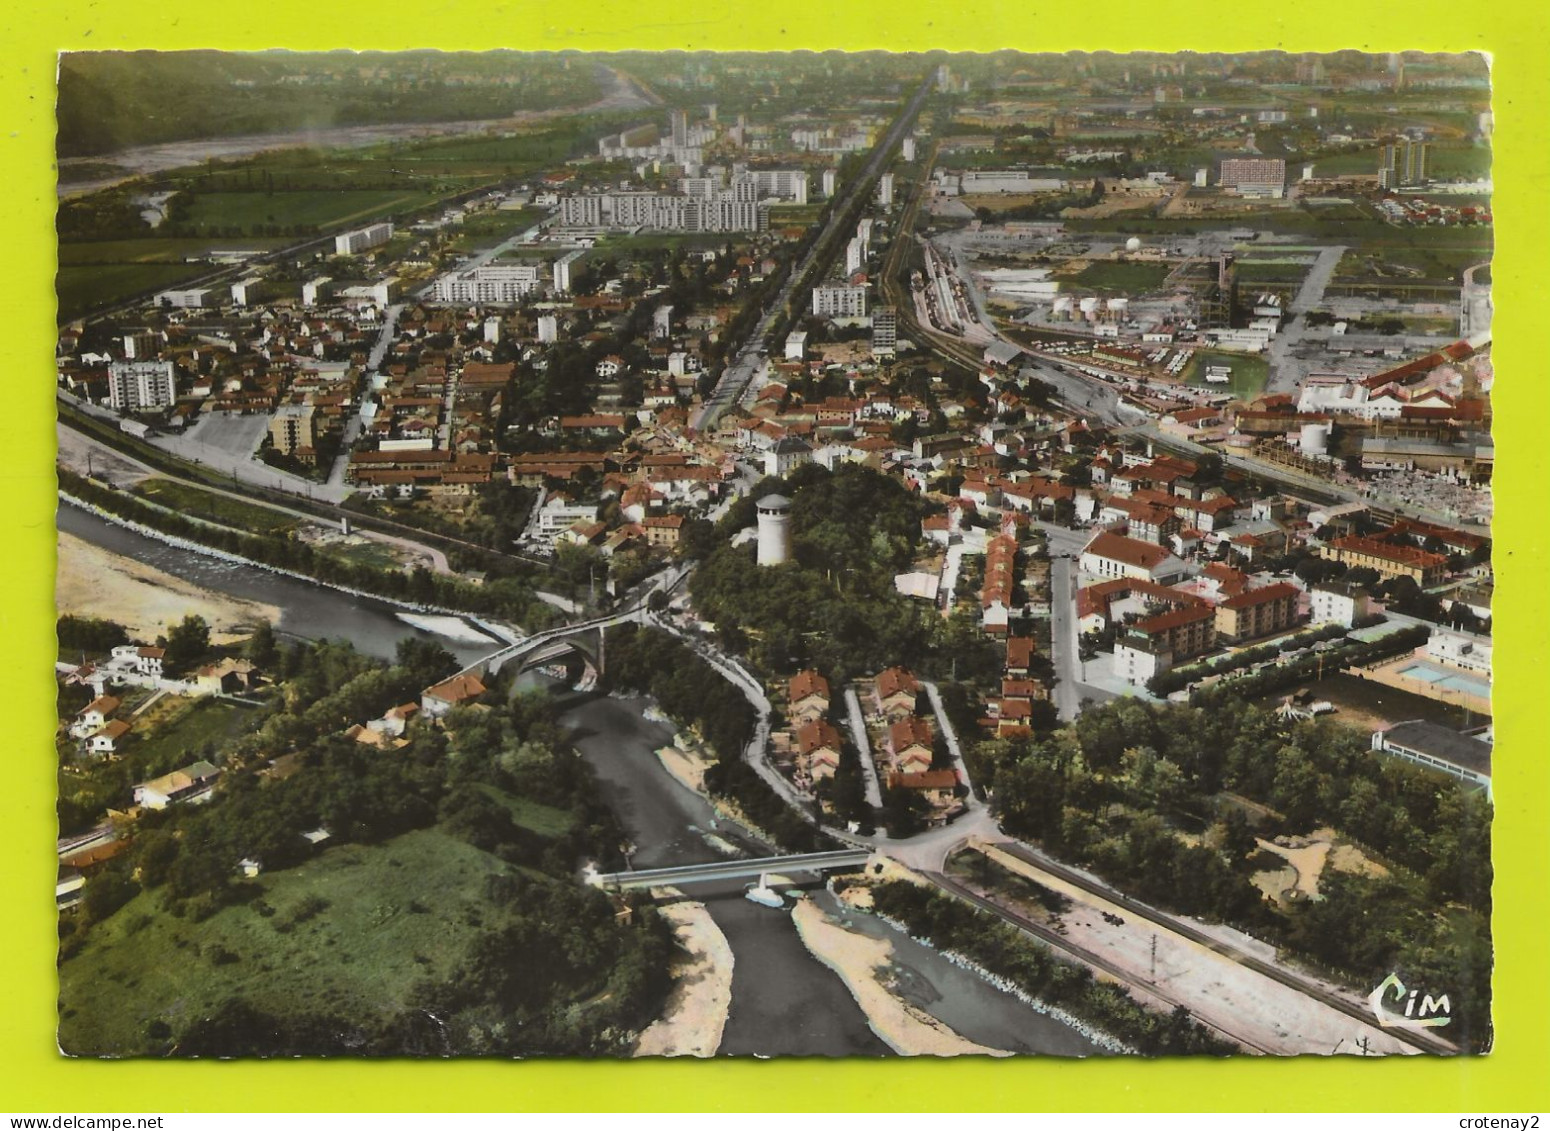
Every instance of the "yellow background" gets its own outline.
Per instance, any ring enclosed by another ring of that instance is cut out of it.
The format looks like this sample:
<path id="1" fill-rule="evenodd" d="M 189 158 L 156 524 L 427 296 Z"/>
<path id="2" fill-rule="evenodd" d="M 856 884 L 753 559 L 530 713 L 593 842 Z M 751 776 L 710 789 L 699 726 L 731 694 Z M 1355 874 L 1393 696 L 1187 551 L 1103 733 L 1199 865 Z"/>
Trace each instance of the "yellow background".
<path id="1" fill-rule="evenodd" d="M 1353 3 L 1346 0 L 947 3 L 916 0 L 863 3 L 605 2 L 557 3 L 383 2 L 117 3 L 65 0 L 9 6 L 0 18 L 6 59 L 0 71 L 0 158 L 5 176 L 5 262 L 0 281 L 3 402 L 0 489 L 8 507 L 0 561 L 0 651 L 6 688 L 0 760 L 0 976 L 0 1112 L 703 1109 L 918 1110 L 1543 1110 L 1550 1067 L 1550 947 L 1545 946 L 1547 770 L 1540 677 L 1550 660 L 1545 629 L 1542 392 L 1546 375 L 1539 329 L 1550 173 L 1550 40 L 1541 3 Z M 1494 58 L 1496 149 L 1498 443 L 1497 608 L 1496 1049 L 1490 1058 L 1193 1062 L 923 1061 L 645 1063 L 369 1062 L 180 1063 L 67 1061 L 54 1050 L 53 901 L 53 606 L 53 83 L 57 50 L 199 47 L 230 49 L 438 48 L 1048 50 L 1487 50 Z"/>

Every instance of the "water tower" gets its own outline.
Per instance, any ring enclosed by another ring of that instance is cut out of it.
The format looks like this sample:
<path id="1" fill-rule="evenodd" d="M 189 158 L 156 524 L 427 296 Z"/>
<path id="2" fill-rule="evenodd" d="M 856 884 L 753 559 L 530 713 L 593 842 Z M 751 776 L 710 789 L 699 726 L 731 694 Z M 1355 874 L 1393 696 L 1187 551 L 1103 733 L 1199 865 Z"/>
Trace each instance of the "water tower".
<path id="1" fill-rule="evenodd" d="M 757 563 L 760 567 L 782 564 L 790 560 L 790 500 L 778 494 L 772 494 L 760 499 L 756 502 L 758 533 Z"/>

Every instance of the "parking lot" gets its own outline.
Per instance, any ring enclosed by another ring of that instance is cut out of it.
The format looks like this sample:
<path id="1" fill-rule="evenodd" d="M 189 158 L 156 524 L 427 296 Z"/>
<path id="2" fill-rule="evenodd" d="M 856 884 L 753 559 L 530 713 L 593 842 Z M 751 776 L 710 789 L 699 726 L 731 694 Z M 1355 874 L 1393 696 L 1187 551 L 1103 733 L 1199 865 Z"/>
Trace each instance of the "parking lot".
<path id="1" fill-rule="evenodd" d="M 186 431 L 183 438 L 203 446 L 219 449 L 235 456 L 246 457 L 255 452 L 268 429 L 269 414 L 246 415 L 222 412 L 202 413 L 197 422 Z"/>

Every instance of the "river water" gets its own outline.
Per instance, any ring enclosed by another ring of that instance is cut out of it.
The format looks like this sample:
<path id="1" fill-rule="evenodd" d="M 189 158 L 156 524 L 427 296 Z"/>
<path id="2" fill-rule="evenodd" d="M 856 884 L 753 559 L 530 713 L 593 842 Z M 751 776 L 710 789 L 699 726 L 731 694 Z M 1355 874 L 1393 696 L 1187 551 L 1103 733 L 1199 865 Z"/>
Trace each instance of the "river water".
<path id="1" fill-rule="evenodd" d="M 735 958 L 730 1007 L 720 1055 L 880 1056 L 890 1054 L 839 977 L 805 948 L 788 913 L 746 901 L 742 880 L 693 888 L 724 935 Z M 775 850 L 748 830 L 718 819 L 706 800 L 670 775 L 653 752 L 671 741 L 672 728 L 643 717 L 646 701 L 583 695 L 571 699 L 561 715 L 579 752 L 596 771 L 602 793 L 633 841 L 632 867 L 649 868 L 708 862 L 734 855 L 770 856 Z M 169 546 L 64 504 L 59 509 L 58 528 L 109 551 L 138 560 L 208 589 L 280 608 L 279 631 L 298 637 L 344 639 L 371 656 L 391 660 L 398 641 L 409 636 L 435 640 L 467 663 L 492 650 L 424 632 L 401 621 L 391 605 Z M 894 980 L 908 999 L 973 1042 L 1014 1052 L 1081 1056 L 1097 1049 L 1075 1030 L 1032 1009 L 876 919 L 841 908 L 825 894 L 816 895 L 823 907 L 852 929 L 892 942 Z M 524 673 L 522 687 L 546 683 L 537 673 Z"/>
<path id="2" fill-rule="evenodd" d="M 378 659 L 393 660 L 398 641 L 410 637 L 436 642 L 455 655 L 461 663 L 468 664 L 498 649 L 500 643 L 476 644 L 424 631 L 398 618 L 396 605 L 366 597 L 359 597 L 258 568 L 209 557 L 166 544 L 103 519 L 81 508 L 61 502 L 57 520 L 58 529 L 119 555 L 141 561 L 164 572 L 213 591 L 280 608 L 276 631 L 297 638 L 347 640 L 359 651 Z"/>

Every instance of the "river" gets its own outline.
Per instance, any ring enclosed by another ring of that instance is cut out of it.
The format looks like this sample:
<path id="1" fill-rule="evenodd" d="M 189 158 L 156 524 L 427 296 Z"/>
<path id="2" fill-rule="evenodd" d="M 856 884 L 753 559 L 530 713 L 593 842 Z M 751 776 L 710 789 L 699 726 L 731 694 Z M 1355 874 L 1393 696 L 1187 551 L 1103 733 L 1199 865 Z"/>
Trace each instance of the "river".
<path id="1" fill-rule="evenodd" d="M 279 633 L 299 638 L 348 640 L 358 650 L 377 659 L 393 660 L 398 642 L 406 638 L 428 639 L 446 648 L 465 665 L 498 649 L 499 642 L 483 645 L 424 631 L 398 618 L 396 605 L 366 597 L 359 597 L 258 568 L 217 559 L 172 546 L 110 522 L 80 508 L 60 502 L 57 528 L 113 553 L 140 561 L 193 584 L 228 595 L 277 607 L 282 611 L 275 628 Z"/>
<path id="2" fill-rule="evenodd" d="M 719 1054 L 741 1056 L 882 1056 L 890 1053 L 840 978 L 806 949 L 789 914 L 745 900 L 742 880 L 693 888 L 726 938 L 735 959 L 730 1010 Z M 707 800 L 671 776 L 653 752 L 671 741 L 672 728 L 644 718 L 645 701 L 602 696 L 574 696 L 561 714 L 579 752 L 596 771 L 602 794 L 634 842 L 630 864 L 643 868 L 707 862 L 735 854 L 771 855 L 772 847 L 736 824 L 718 820 Z M 492 650 L 424 632 L 401 621 L 390 605 L 166 545 L 65 504 L 59 509 L 58 528 L 108 551 L 136 559 L 202 587 L 280 608 L 279 632 L 303 638 L 347 639 L 365 654 L 391 660 L 398 641 L 407 637 L 434 639 L 467 663 Z M 1097 1050 L 1085 1038 L 868 915 L 848 912 L 820 893 L 821 905 L 851 928 L 892 942 L 894 974 L 908 999 L 973 1042 L 1016 1052 L 1080 1056 Z M 524 673 L 525 686 L 544 681 L 537 673 Z"/>

